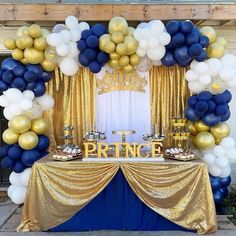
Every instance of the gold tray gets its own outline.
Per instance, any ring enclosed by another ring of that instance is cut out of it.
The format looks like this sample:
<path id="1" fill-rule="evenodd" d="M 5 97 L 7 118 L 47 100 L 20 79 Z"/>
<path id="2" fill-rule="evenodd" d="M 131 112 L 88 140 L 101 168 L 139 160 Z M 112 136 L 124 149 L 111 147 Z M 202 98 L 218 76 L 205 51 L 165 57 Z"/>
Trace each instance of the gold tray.
<path id="1" fill-rule="evenodd" d="M 189 158 L 182 156 L 183 157 L 179 157 L 171 155 L 164 155 L 164 158 L 173 159 L 171 160 L 186 161 L 190 161 L 199 159 L 200 158 L 194 155 L 194 157 L 187 157 Z"/>

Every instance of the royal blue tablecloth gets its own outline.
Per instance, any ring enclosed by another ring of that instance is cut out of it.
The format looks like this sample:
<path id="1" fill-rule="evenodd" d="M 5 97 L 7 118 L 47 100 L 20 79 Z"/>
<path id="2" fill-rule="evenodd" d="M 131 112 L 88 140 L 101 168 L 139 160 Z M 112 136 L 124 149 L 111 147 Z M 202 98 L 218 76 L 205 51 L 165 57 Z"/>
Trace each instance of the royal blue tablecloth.
<path id="1" fill-rule="evenodd" d="M 54 232 L 63 231 L 70 231 L 74 232 L 77 231 L 100 230 L 136 230 L 143 231 L 180 230 L 189 231 L 173 223 L 155 212 L 143 203 L 139 199 L 132 190 L 126 180 L 121 170 L 119 170 L 115 177 L 111 181 L 105 189 L 88 204 L 70 219 L 63 223 L 49 230 Z"/>

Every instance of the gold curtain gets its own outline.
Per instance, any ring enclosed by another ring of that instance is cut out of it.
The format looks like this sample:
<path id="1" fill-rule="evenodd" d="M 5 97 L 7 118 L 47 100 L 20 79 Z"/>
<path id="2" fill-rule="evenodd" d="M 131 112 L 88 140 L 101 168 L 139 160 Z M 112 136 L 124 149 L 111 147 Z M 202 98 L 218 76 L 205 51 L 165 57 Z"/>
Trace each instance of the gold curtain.
<path id="1" fill-rule="evenodd" d="M 63 132 L 63 127 L 70 125 L 74 126 L 75 130 L 74 130 L 73 134 L 78 140 L 72 140 L 77 142 L 79 139 L 79 144 L 82 145 L 83 135 L 89 125 L 91 126 L 95 123 L 96 117 L 95 119 L 96 112 L 95 108 L 96 94 L 96 85 L 95 76 L 86 68 L 80 68 L 80 69 L 77 75 L 69 77 L 64 75 L 57 68 L 55 71 L 55 77 L 48 83 L 47 88 L 47 93 L 51 95 L 54 99 L 55 103 L 54 108 L 47 112 L 46 111 L 44 116 L 48 119 L 50 128 L 49 133 L 50 133 L 51 145 L 60 144 L 64 142 L 62 138 Z"/>
<path id="2" fill-rule="evenodd" d="M 178 66 L 170 67 L 161 66 L 157 67 L 153 67 L 150 72 L 150 82 L 151 118 L 151 122 L 153 126 L 155 123 L 159 132 L 165 131 L 167 134 L 171 127 L 171 118 L 184 116 L 184 110 L 186 106 L 186 101 L 190 94 L 187 84 L 187 82 L 184 78 L 184 75 L 188 68 L 182 68 Z M 170 144 L 170 140 L 168 138 L 166 144 L 168 145 Z"/>

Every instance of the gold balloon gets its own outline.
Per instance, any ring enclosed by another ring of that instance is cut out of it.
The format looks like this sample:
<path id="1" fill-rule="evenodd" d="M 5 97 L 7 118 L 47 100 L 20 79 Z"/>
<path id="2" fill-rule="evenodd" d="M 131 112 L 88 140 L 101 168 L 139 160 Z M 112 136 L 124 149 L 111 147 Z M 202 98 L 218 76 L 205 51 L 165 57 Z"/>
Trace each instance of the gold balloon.
<path id="1" fill-rule="evenodd" d="M 24 54 L 25 59 L 30 63 L 33 64 L 38 64 L 42 62 L 44 58 L 44 54 L 43 51 L 40 51 L 32 47 L 33 48 L 25 49 Z"/>
<path id="2" fill-rule="evenodd" d="M 194 125 L 196 129 L 198 132 L 209 131 L 210 129 L 210 127 L 206 125 L 201 121 L 200 120 L 196 122 L 195 121 Z"/>
<path id="3" fill-rule="evenodd" d="M 109 34 L 106 34 L 102 35 L 99 39 L 99 47 L 101 50 L 105 50 L 104 49 L 107 43 L 111 41 L 111 36 Z"/>
<path id="4" fill-rule="evenodd" d="M 189 120 L 186 124 L 186 127 L 189 132 L 190 130 L 190 134 L 192 135 L 196 135 L 198 132 L 195 126 L 194 127 L 194 123 L 190 121 Z"/>
<path id="5" fill-rule="evenodd" d="M 111 53 L 115 51 L 115 45 L 112 41 L 108 41 L 105 46 L 103 50 L 107 53 Z"/>
<path id="6" fill-rule="evenodd" d="M 28 64 L 28 61 L 24 58 L 20 61 L 24 64 Z"/>
<path id="7" fill-rule="evenodd" d="M 123 42 L 124 38 L 122 33 L 120 32 L 114 32 L 113 34 L 112 32 L 111 39 L 115 44 L 117 44 Z"/>
<path id="8" fill-rule="evenodd" d="M 222 140 L 223 139 L 215 139 L 215 144 L 218 145 L 219 145 Z"/>
<path id="9" fill-rule="evenodd" d="M 124 42 L 127 48 L 127 55 L 131 55 L 135 53 L 138 47 L 138 42 L 135 38 L 131 36 L 127 36 Z"/>
<path id="10" fill-rule="evenodd" d="M 18 29 L 16 33 L 16 36 L 19 37 L 23 36 L 24 35 L 28 35 L 28 28 L 30 27 L 26 26 L 23 26 L 19 28 Z"/>
<path id="11" fill-rule="evenodd" d="M 34 41 L 34 45 L 33 43 L 35 49 L 42 51 L 43 49 L 44 51 L 47 46 L 47 43 L 45 38 L 43 37 L 38 37 L 40 38 L 36 38 Z"/>
<path id="12" fill-rule="evenodd" d="M 133 71 L 134 69 L 135 68 L 131 65 L 129 64 L 127 65 L 122 67 L 122 70 L 127 73 L 129 73 Z"/>
<path id="13" fill-rule="evenodd" d="M 26 132 L 20 135 L 18 142 L 21 148 L 26 149 L 24 150 L 29 150 L 34 148 L 38 145 L 38 141 L 39 141 L 38 137 L 34 132 L 30 131 L 29 131 L 27 132 Z"/>
<path id="14" fill-rule="evenodd" d="M 134 30 L 135 32 L 135 28 L 133 27 L 128 27 L 128 31 L 127 35 L 129 36 L 133 36 Z"/>
<path id="15" fill-rule="evenodd" d="M 118 60 L 120 57 L 120 55 L 115 52 L 109 54 L 110 58 L 114 60 Z"/>
<path id="16" fill-rule="evenodd" d="M 31 122 L 29 118 L 23 115 L 20 115 L 15 117 L 11 120 L 10 120 L 8 125 L 10 129 L 14 132 L 18 134 L 27 132 L 30 128 L 31 126 Z"/>
<path id="17" fill-rule="evenodd" d="M 228 136 L 229 136 L 230 132 L 230 127 L 228 126 L 229 125 L 223 122 L 221 122 L 216 125 L 212 127 L 211 127 L 210 131 L 214 136 L 217 139 L 222 139 Z"/>
<path id="18" fill-rule="evenodd" d="M 113 34 L 115 32 L 120 32 L 124 35 L 126 35 L 128 32 L 128 24 L 126 20 L 122 17 L 113 17 L 110 21 L 108 26 L 108 30 L 110 34 Z"/>
<path id="19" fill-rule="evenodd" d="M 114 69 L 120 69 L 121 67 L 118 60 L 109 60 L 108 63 L 109 66 Z"/>
<path id="20" fill-rule="evenodd" d="M 119 64 L 122 66 L 125 66 L 129 64 L 129 57 L 126 55 L 122 55 L 124 56 L 121 56 L 119 60 Z"/>
<path id="21" fill-rule="evenodd" d="M 121 43 L 117 45 L 116 48 L 116 53 L 120 55 L 120 56 L 125 55 L 127 51 L 127 46 L 123 43 Z"/>
<path id="22" fill-rule="evenodd" d="M 22 49 L 31 48 L 33 44 L 33 38 L 28 35 L 24 35 L 22 36 L 17 38 L 16 40 L 16 44 L 17 48 Z"/>
<path id="23" fill-rule="evenodd" d="M 227 42 L 225 38 L 221 36 L 219 37 L 217 37 L 215 42 L 220 44 L 225 48 L 227 48 Z"/>
<path id="24" fill-rule="evenodd" d="M 36 38 L 40 37 L 42 35 L 42 31 L 40 26 L 36 24 L 32 24 L 28 29 L 28 33 L 31 37 Z"/>
<path id="25" fill-rule="evenodd" d="M 12 57 L 16 60 L 22 60 L 24 58 L 24 54 L 23 50 L 16 48 L 12 51 Z"/>
<path id="26" fill-rule="evenodd" d="M 130 64 L 134 66 L 139 64 L 140 62 L 140 57 L 136 54 L 134 54 L 130 56 Z"/>
<path id="27" fill-rule="evenodd" d="M 56 67 L 56 64 L 52 62 L 47 60 L 43 60 L 43 62 L 41 62 L 41 65 L 45 71 L 54 71 Z"/>
<path id="28" fill-rule="evenodd" d="M 33 120 L 32 123 L 31 130 L 37 134 L 42 135 L 40 134 L 45 134 L 47 132 L 48 128 L 48 123 L 46 119 L 44 118 L 38 118 L 40 119 Z"/>
<path id="29" fill-rule="evenodd" d="M 16 40 L 13 38 L 11 37 L 4 40 L 4 47 L 10 50 L 12 50 L 16 48 Z"/>
<path id="30" fill-rule="evenodd" d="M 202 34 L 208 37 L 209 41 L 209 43 L 213 43 L 216 39 L 216 33 L 214 29 L 212 27 L 208 26 L 205 26 L 200 29 L 201 34 Z"/>
<path id="31" fill-rule="evenodd" d="M 220 44 L 216 42 L 212 43 L 207 47 L 207 54 L 208 58 L 221 58 L 224 54 L 225 50 L 223 46 Z"/>
<path id="32" fill-rule="evenodd" d="M 14 132 L 9 128 L 5 130 L 2 135 L 3 141 L 7 144 L 13 144 L 17 143 L 19 136 L 20 135 Z"/>
<path id="33" fill-rule="evenodd" d="M 197 134 L 194 139 L 194 144 L 198 149 L 203 150 L 209 149 L 213 147 L 215 144 L 215 139 L 213 135 L 209 132 L 201 132 Z"/>

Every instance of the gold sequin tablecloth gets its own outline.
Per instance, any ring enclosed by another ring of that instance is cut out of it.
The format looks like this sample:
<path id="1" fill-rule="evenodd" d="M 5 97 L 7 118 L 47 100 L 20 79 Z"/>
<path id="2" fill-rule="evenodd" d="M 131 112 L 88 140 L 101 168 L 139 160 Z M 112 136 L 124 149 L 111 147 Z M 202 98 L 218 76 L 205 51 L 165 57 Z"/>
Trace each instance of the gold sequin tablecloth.
<path id="1" fill-rule="evenodd" d="M 179 162 L 175 161 L 155 162 L 100 162 L 83 162 L 79 160 L 67 162 L 58 162 L 52 161 L 47 157 L 34 164 L 32 171 L 22 215 L 22 221 L 17 231 L 38 231 L 47 230 L 64 222 L 70 218 L 100 193 L 108 184 L 120 168 L 126 179 L 138 198 L 154 211 L 171 221 L 187 229 L 195 230 L 198 234 L 211 233 L 217 231 L 216 214 L 207 168 L 203 162 Z"/>

